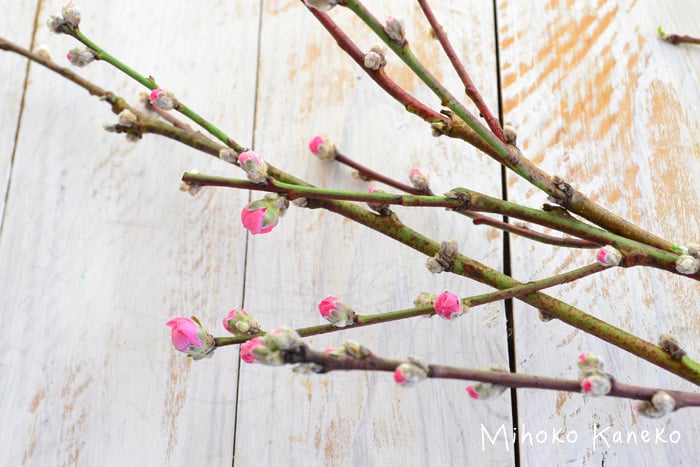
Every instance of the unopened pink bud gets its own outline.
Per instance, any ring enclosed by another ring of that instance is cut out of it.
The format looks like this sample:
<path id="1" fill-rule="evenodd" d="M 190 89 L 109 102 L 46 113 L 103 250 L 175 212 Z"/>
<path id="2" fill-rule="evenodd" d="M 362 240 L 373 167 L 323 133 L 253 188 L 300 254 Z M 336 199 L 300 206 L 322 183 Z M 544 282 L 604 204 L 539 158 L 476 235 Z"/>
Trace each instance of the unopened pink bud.
<path id="1" fill-rule="evenodd" d="M 612 245 L 607 245 L 597 251 L 596 256 L 597 262 L 603 266 L 609 267 L 616 266 L 619 264 L 622 258 L 622 254 L 616 249 Z"/>
<path id="2" fill-rule="evenodd" d="M 267 195 L 262 199 L 251 202 L 241 210 L 241 220 L 245 228 L 249 230 L 254 235 L 268 233 L 276 226 L 280 218 L 284 213 L 288 204 L 288 199 L 273 193 Z"/>
<path id="3" fill-rule="evenodd" d="M 246 172 L 248 179 L 254 183 L 263 184 L 267 182 L 267 166 L 263 160 L 253 151 L 244 151 L 238 157 L 238 163 Z"/>
<path id="4" fill-rule="evenodd" d="M 582 380 L 581 386 L 584 393 L 591 396 L 596 397 L 607 395 L 612 390 L 612 385 L 610 377 L 604 374 L 594 374 Z"/>
<path id="5" fill-rule="evenodd" d="M 320 136 L 315 136 L 309 143 L 309 148 L 312 153 L 316 155 L 323 160 L 332 160 L 337 156 L 337 152 L 335 146 L 332 142 L 326 140 Z"/>
<path id="6" fill-rule="evenodd" d="M 91 49 L 87 48 L 75 48 L 70 50 L 66 56 L 72 65 L 79 67 L 83 67 L 92 62 L 96 59 L 96 55 Z"/>
<path id="7" fill-rule="evenodd" d="M 488 399 L 492 399 L 499 396 L 507 390 L 507 386 L 486 382 L 479 382 L 474 385 L 468 386 L 466 389 L 469 394 L 471 398 L 484 400 Z"/>
<path id="8" fill-rule="evenodd" d="M 426 369 L 414 363 L 402 363 L 395 369 L 394 376 L 394 381 L 404 387 L 410 387 L 423 380 L 427 377 L 427 373 Z"/>
<path id="9" fill-rule="evenodd" d="M 332 296 L 328 296 L 321 301 L 318 306 L 321 316 L 337 327 L 345 327 L 353 324 L 355 319 L 355 314 L 353 310 L 342 302 L 338 297 Z"/>
<path id="10" fill-rule="evenodd" d="M 414 187 L 418 190 L 424 192 L 429 192 L 429 185 L 427 177 L 417 168 L 411 168 L 409 172 L 409 179 Z"/>
<path id="11" fill-rule="evenodd" d="M 244 310 L 239 308 L 235 308 L 229 312 L 227 316 L 223 320 L 223 325 L 226 330 L 237 336 L 253 335 L 259 333 L 261 329 L 259 324 L 249 313 Z"/>
<path id="12" fill-rule="evenodd" d="M 179 351 L 187 354 L 195 360 L 198 360 L 212 355 L 215 348 L 215 344 L 213 336 L 205 331 L 199 322 L 196 318 L 191 318 L 178 317 L 167 322 L 166 325 L 171 328 L 171 339 L 174 347 Z"/>
<path id="13" fill-rule="evenodd" d="M 582 378 L 588 377 L 589 376 L 603 371 L 603 360 L 598 356 L 590 352 L 586 352 L 579 355 L 577 364 L 579 369 L 579 373 Z"/>
<path id="14" fill-rule="evenodd" d="M 435 301 L 434 308 L 437 315 L 445 319 L 450 320 L 464 313 L 463 305 L 459 298 L 454 294 L 448 291 L 446 291 L 437 296 Z"/>
<path id="15" fill-rule="evenodd" d="M 173 94 L 160 88 L 157 88 L 152 90 L 149 96 L 149 103 L 163 110 L 171 110 L 176 107 L 178 103 Z"/>
<path id="16" fill-rule="evenodd" d="M 240 351 L 241 359 L 246 363 L 252 364 L 260 359 L 254 354 L 254 349 L 258 347 L 263 347 L 264 345 L 262 341 L 259 337 L 255 337 L 241 345 Z"/>

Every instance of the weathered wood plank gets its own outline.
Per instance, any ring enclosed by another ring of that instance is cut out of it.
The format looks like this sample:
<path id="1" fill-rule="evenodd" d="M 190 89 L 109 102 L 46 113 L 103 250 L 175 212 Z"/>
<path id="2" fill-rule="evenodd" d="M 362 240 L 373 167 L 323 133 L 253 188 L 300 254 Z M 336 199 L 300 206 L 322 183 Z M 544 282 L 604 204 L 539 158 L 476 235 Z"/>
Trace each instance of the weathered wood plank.
<path id="1" fill-rule="evenodd" d="M 519 140 L 526 155 L 551 173 L 559 175 L 598 202 L 650 230 L 679 243 L 698 241 L 697 205 L 700 198 L 700 151 L 697 144 L 700 132 L 695 113 L 700 103 L 698 48 L 673 47 L 656 39 L 656 28 L 660 23 L 668 30 L 698 34 L 700 7 L 697 2 L 598 2 L 554 0 L 536 5 L 502 1 L 498 4 L 505 119 L 519 126 Z M 566 463 L 596 464 L 613 460 L 618 465 L 681 465 L 700 454 L 697 441 L 700 435 L 693 410 L 685 410 L 662 420 L 647 420 L 635 414 L 631 401 L 587 400 L 581 396 L 519 390 L 520 429 L 534 434 L 541 430 L 549 434 L 547 441 L 522 444 L 523 465 L 552 465 Z M 655 343 L 662 332 L 674 332 L 692 354 L 697 355 L 700 324 L 696 316 L 698 284 L 669 274 L 640 269 L 607 271 L 599 276 L 557 289 L 552 293 L 601 318 Z M 608 370 L 623 382 L 697 390 L 691 385 L 613 347 L 555 321 L 540 323 L 535 309 L 516 304 L 516 328 L 518 367 L 522 371 L 570 377 L 576 375 L 576 355 L 587 350 L 604 356 Z M 531 280 L 592 262 L 594 253 L 556 249 L 513 238 L 513 274 L 521 280 Z M 510 198 L 536 207 L 545 201 L 545 196 L 511 176 L 509 183 Z M 664 430 L 664 441 L 674 429 L 680 433 L 680 442 L 664 444 L 654 437 L 657 429 Z M 574 437 L 578 440 L 564 445 L 552 441 L 552 430 Z M 612 444 L 613 433 L 619 431 L 623 438 L 621 444 Z M 647 444 L 639 438 L 645 429 L 652 433 Z M 604 430 L 609 448 L 600 436 L 594 445 L 594 435 Z"/>
<path id="2" fill-rule="evenodd" d="M 283 370 L 247 365 L 242 368 L 235 458 L 237 465 L 512 465 L 513 453 L 481 449 L 480 424 L 510 427 L 510 402 L 507 396 L 490 404 L 474 403 L 465 392 L 465 384 L 453 382 L 426 382 L 413 389 L 398 388 L 390 374 L 336 374 L 325 376 L 302 376 Z M 431 176 L 434 190 L 440 192 L 463 184 L 499 196 L 499 168 L 459 142 L 433 138 L 427 125 L 404 112 L 339 51 L 334 42 L 297 1 L 266 2 L 262 25 L 256 149 L 277 165 L 319 185 L 365 190 L 368 184 L 352 179 L 348 168 L 316 160 L 307 150 L 307 142 L 318 132 L 332 138 L 343 152 L 374 168 L 406 181 L 409 167 L 418 166 Z M 420 291 L 442 292 L 446 287 L 466 296 L 485 288 L 446 274 L 431 276 L 424 267 L 425 258 L 361 227 L 326 212 L 306 211 L 292 207 L 273 233 L 250 239 L 245 305 L 268 329 L 279 325 L 304 326 L 322 322 L 315 305 L 326 295 L 337 295 L 361 313 L 373 313 L 408 307 Z M 311 345 L 320 348 L 337 345 L 344 339 L 356 339 L 380 355 L 401 358 L 414 354 L 429 361 L 484 368 L 495 362 L 507 366 L 505 330 L 501 304 L 475 309 L 455 322 L 421 319 L 312 338 Z M 496 107 L 494 38 L 491 18 L 477 13 L 478 2 L 448 2 L 434 6 L 492 106 Z M 438 239 L 457 238 L 463 251 L 494 266 L 501 266 L 501 237 L 450 213 L 395 209 L 406 223 Z M 411 44 L 458 93 L 460 89 L 414 2 L 398 2 L 372 2 L 371 7 L 381 19 L 393 13 L 404 18 Z M 365 51 L 378 41 L 344 9 L 330 12 Z M 437 101 L 390 55 L 387 71 L 409 90 L 439 109 Z"/>
<path id="3" fill-rule="evenodd" d="M 0 225 L 4 214 L 5 201 L 11 170 L 12 157 L 15 146 L 15 139 L 26 73 L 26 60 L 13 54 L 2 52 L 0 63 L 0 74 L 3 84 L 0 88 Z M 33 20 L 36 8 L 36 2 L 14 2 L 6 7 L 6 11 L 0 20 L 0 34 L 7 37 L 12 37 L 17 43 L 30 48 L 33 29 Z"/>
<path id="4" fill-rule="evenodd" d="M 247 194 L 221 190 L 205 190 L 194 199 L 178 191 L 180 174 L 194 166 L 212 173 L 234 173 L 234 168 L 175 144 L 148 136 L 135 145 L 102 130 L 101 125 L 117 121 L 105 105 L 54 74 L 33 66 L 0 251 L 0 310 L 8 348 L 3 352 L 0 412 L 12 415 L 2 429 L 2 465 L 231 465 L 235 412 L 236 359 L 223 357 L 196 366 L 171 348 L 165 321 L 174 316 L 197 314 L 207 326 L 219 327 L 222 316 L 242 300 L 245 239 L 232 208 L 246 201 Z M 245 141 L 252 135 L 255 75 L 237 70 L 255 70 L 258 6 L 251 1 L 202 6 L 198 3 L 160 1 L 147 4 L 95 2 L 83 5 L 82 29 L 137 69 L 154 75 L 179 97 Z M 136 103 L 141 89 L 106 64 L 94 63 L 80 72 Z M 69 37 L 49 35 L 42 19 L 37 41 L 49 43 L 59 59 L 75 44 Z M 62 2 L 50 1 L 43 6 L 40 17 L 60 11 Z"/>

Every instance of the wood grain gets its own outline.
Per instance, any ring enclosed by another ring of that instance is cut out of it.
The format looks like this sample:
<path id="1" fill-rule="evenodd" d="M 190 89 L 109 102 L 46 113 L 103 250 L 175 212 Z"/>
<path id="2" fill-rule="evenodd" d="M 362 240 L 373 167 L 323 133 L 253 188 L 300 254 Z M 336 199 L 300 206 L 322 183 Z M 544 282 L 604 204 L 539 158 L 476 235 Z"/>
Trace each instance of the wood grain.
<path id="1" fill-rule="evenodd" d="M 241 367 L 239 414 L 236 445 L 236 464 L 293 465 L 468 465 L 476 463 L 512 465 L 513 453 L 481 451 L 479 422 L 510 425 L 510 402 L 507 396 L 491 404 L 475 404 L 466 396 L 465 384 L 428 382 L 408 391 L 397 387 L 390 374 L 340 374 L 311 377 L 253 365 Z M 368 184 L 353 179 L 348 168 L 316 160 L 308 151 L 307 143 L 318 132 L 332 138 L 343 153 L 405 182 L 409 168 L 416 165 L 429 174 L 438 193 L 465 183 L 492 194 L 499 194 L 498 168 L 458 142 L 433 138 L 428 127 L 388 98 L 348 58 L 339 53 L 335 43 L 295 1 L 266 2 L 261 31 L 261 57 L 255 148 L 265 157 L 314 184 L 366 191 Z M 425 269 L 423 256 L 394 246 L 392 241 L 329 213 L 291 208 L 274 234 L 251 238 L 246 279 L 246 307 L 268 327 L 283 325 L 299 326 L 321 323 L 316 306 L 326 295 L 337 295 L 361 313 L 374 313 L 408 307 L 421 290 L 438 293 L 447 287 L 464 296 L 485 288 L 445 274 L 433 276 Z M 310 344 L 322 349 L 349 339 L 357 340 L 381 355 L 400 359 L 412 354 L 430 361 L 484 367 L 494 363 L 507 365 L 505 330 L 501 304 L 475 309 L 455 323 L 421 319 L 312 338 Z M 487 101 L 495 107 L 493 39 L 491 20 L 463 31 L 459 24 L 476 24 L 475 2 L 450 2 L 435 8 L 475 73 L 475 80 L 484 84 Z M 500 235 L 490 236 L 467 220 L 446 212 L 418 212 L 396 209 L 404 222 L 438 239 L 456 238 L 462 249 L 497 267 L 501 265 Z M 457 85 L 415 4 L 406 2 L 372 4 L 376 17 L 402 13 L 412 45 L 450 84 Z M 332 15 L 365 51 L 376 42 L 369 31 L 343 9 L 332 10 Z M 391 55 L 386 70 L 411 92 L 435 106 L 436 100 Z M 479 49 L 480 53 L 466 53 L 469 48 Z"/>
<path id="2" fill-rule="evenodd" d="M 219 348 L 213 359 L 194 363 L 170 348 L 168 318 L 196 314 L 215 335 L 223 335 L 220 320 L 232 307 L 245 306 L 266 328 L 320 324 L 316 304 L 327 295 L 338 295 L 362 314 L 408 307 L 419 292 L 450 290 L 466 297 L 489 289 L 447 274 L 430 275 L 424 257 L 331 213 L 292 207 L 269 235 L 247 237 L 238 220 L 249 193 L 207 188 L 194 198 L 178 191 L 180 173 L 194 167 L 208 173 L 241 177 L 235 168 L 159 138 L 147 136 L 135 145 L 100 128 L 117 120 L 105 105 L 46 70 L 32 65 L 18 139 L 14 137 L 24 79 L 24 60 L 0 53 L 0 179 L 11 181 L 0 244 L 0 311 L 7 349 L 0 358 L 0 412 L 7 415 L 0 433 L 2 465 L 312 465 L 515 465 L 510 397 L 483 403 L 470 400 L 461 383 L 428 381 L 412 389 L 398 388 L 390 374 L 349 373 L 310 377 L 256 365 L 238 365 L 238 347 Z M 453 0 L 432 5 L 491 108 L 498 106 L 497 71 L 502 77 L 504 118 L 519 127 L 519 141 L 526 155 L 605 205 L 661 235 L 679 242 L 698 241 L 700 130 L 693 116 L 700 102 L 700 48 L 667 46 L 654 37 L 658 23 L 670 32 L 697 33 L 700 8 L 691 1 L 665 2 L 554 0 L 533 5 L 500 1 L 495 15 L 483 2 Z M 404 181 L 413 165 L 426 172 L 436 193 L 461 185 L 499 197 L 501 192 L 499 167 L 459 141 L 431 137 L 429 128 L 380 91 L 337 46 L 297 0 L 233 2 L 95 2 L 82 5 L 82 30 L 142 73 L 152 74 L 178 97 L 277 166 L 318 185 L 363 190 L 369 185 L 352 177 L 348 168 L 314 159 L 306 145 L 316 133 L 330 137 L 346 155 Z M 630 402 L 535 391 L 518 391 L 520 465 L 685 465 L 700 457 L 698 428 L 690 409 L 656 422 L 638 418 Z M 692 353 L 698 354 L 697 285 L 652 270 L 611 271 L 553 291 L 554 295 L 652 341 L 665 330 L 675 333 Z M 468 367 L 509 366 L 503 304 L 475 308 L 455 322 L 423 318 L 310 338 L 311 345 L 322 349 L 353 338 L 386 357 L 418 356 L 428 361 Z M 689 384 L 557 322 L 541 323 L 532 308 L 516 304 L 516 356 L 519 371 L 575 378 L 575 357 L 585 349 L 604 355 L 610 372 L 624 382 L 695 390 Z M 448 212 L 395 209 L 405 223 L 438 240 L 457 238 L 461 251 L 497 269 L 504 263 L 501 234 Z M 14 2 L 0 20 L 1 34 L 21 44 L 48 43 L 58 61 L 76 42 L 47 32 L 43 18 L 60 11 L 62 0 L 40 1 L 38 28 L 34 29 L 36 2 Z M 413 1 L 367 2 L 379 19 L 392 14 L 403 18 L 414 50 L 457 95 L 461 87 Z M 588 263 L 592 254 L 555 249 L 512 238 L 513 276 L 525 282 Z M 94 63 L 79 72 L 135 103 L 143 89 L 104 63 Z M 386 71 L 408 90 L 439 110 L 439 101 L 391 55 Z M 364 50 L 377 43 L 369 31 L 340 7 L 331 14 Z M 512 177 L 508 181 L 509 198 L 535 207 L 545 196 Z M 680 433 L 680 442 L 662 444 L 655 437 L 656 429 Z M 650 430 L 653 442 L 634 444 L 627 436 Z M 490 445 L 483 432 L 509 434 Z M 499 27 L 500 71 L 496 59 L 495 27 Z M 603 429 L 610 446 L 591 437 Z M 625 438 L 614 444 L 615 430 Z"/>
<path id="3" fill-rule="evenodd" d="M 552 1 L 533 8 L 513 2 L 499 2 L 504 115 L 519 128 L 519 140 L 527 156 L 551 173 L 560 175 L 596 201 L 648 229 L 681 244 L 696 241 L 698 224 L 696 208 L 700 195 L 697 181 L 700 169 L 697 141 L 700 131 L 693 113 L 700 101 L 697 84 L 698 50 L 673 47 L 656 39 L 656 27 L 662 23 L 667 30 L 699 31 L 696 2 L 606 2 Z M 630 401 L 590 400 L 571 395 L 519 390 L 519 416 L 527 431 L 552 430 L 578 434 L 579 440 L 563 447 L 549 443 L 524 444 L 522 465 L 559 464 L 569 462 L 596 464 L 614 459 L 616 464 L 671 465 L 698 457 L 698 430 L 690 410 L 659 421 L 638 418 Z M 662 332 L 672 332 L 695 353 L 700 323 L 689 304 L 697 301 L 698 285 L 669 274 L 645 270 L 613 270 L 556 290 L 555 295 L 609 322 L 655 343 Z M 623 382 L 696 389 L 691 385 L 558 322 L 541 323 L 534 309 L 517 303 L 516 310 L 517 363 L 521 372 L 542 371 L 552 375 L 574 376 L 576 354 L 588 350 L 604 356 L 608 370 Z M 553 249 L 513 238 L 513 274 L 523 280 L 531 280 L 591 262 L 592 253 Z M 510 199 L 536 206 L 545 201 L 545 196 L 510 176 L 509 189 Z M 671 446 L 655 440 L 636 444 L 626 436 L 659 429 L 680 432 L 680 442 Z M 622 443 L 606 446 L 600 437 L 594 447 L 595 434 L 607 429 L 604 438 L 611 439 L 615 430 L 624 435 Z"/>
<path id="4" fill-rule="evenodd" d="M 2 217 L 4 216 L 5 202 L 11 174 L 11 166 L 16 143 L 15 138 L 17 133 L 18 119 L 21 111 L 25 80 L 27 73 L 27 61 L 19 56 L 7 53 L 2 53 L 2 60 L 0 60 L 0 75 L 4 84 L 0 87 L 0 133 L 0 228 L 2 224 Z M 21 4 L 16 3 L 10 6 L 5 16 L 0 23 L 4 35 L 25 47 L 30 48 L 32 43 L 33 21 L 37 3 L 28 1 Z"/>
<path id="5" fill-rule="evenodd" d="M 171 348 L 166 320 L 174 316 L 197 314 L 208 327 L 218 327 L 225 312 L 241 303 L 246 236 L 238 229 L 236 208 L 247 200 L 245 192 L 205 190 L 196 199 L 178 191 L 180 174 L 194 166 L 212 173 L 233 173 L 224 163 L 194 153 L 191 149 L 149 137 L 135 144 L 101 129 L 117 120 L 106 106 L 69 82 L 33 66 L 0 251 L 0 282 L 4 331 L 14 344 L 2 354 L 2 414 L 12 414 L 12 422 L 2 429 L 2 465 L 231 465 L 235 409 L 236 359 L 223 356 L 196 366 Z M 222 4 L 208 11 L 193 4 L 151 3 L 159 15 L 145 14 L 142 3 L 93 2 L 84 6 L 81 29 L 138 69 L 155 76 L 177 95 L 226 128 L 249 139 L 253 128 L 255 74 L 232 79 L 221 70 L 255 69 L 257 24 L 248 20 L 257 16 L 256 5 Z M 81 71 L 85 76 L 137 103 L 139 88 L 106 64 L 95 63 Z M 37 41 L 50 43 L 58 60 L 76 44 L 67 37 L 49 34 L 41 21 Z M 45 2 L 40 17 L 59 12 L 62 1 Z M 246 44 L 223 40 L 234 30 L 253 39 Z M 208 79 L 218 73 L 221 77 L 214 86 Z"/>

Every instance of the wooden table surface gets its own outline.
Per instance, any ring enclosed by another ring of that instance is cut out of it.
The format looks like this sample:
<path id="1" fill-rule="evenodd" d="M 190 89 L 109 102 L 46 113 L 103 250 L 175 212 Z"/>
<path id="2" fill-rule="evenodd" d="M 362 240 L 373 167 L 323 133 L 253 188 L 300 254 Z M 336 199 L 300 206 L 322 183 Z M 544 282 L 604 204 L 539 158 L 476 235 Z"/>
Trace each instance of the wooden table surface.
<path id="1" fill-rule="evenodd" d="M 488 403 L 471 401 L 462 382 L 427 381 L 412 389 L 398 388 L 389 374 L 350 373 L 311 377 L 257 365 L 239 365 L 238 347 L 220 348 L 212 359 L 194 363 L 171 348 L 167 319 L 195 314 L 217 335 L 226 334 L 219 322 L 231 308 L 244 306 L 266 327 L 318 325 L 317 303 L 326 295 L 338 295 L 362 314 L 409 307 L 418 292 L 449 289 L 465 297 L 489 288 L 449 274 L 430 275 L 421 255 L 332 213 L 291 208 L 272 234 L 251 237 L 240 227 L 239 214 L 249 192 L 207 188 L 194 198 L 178 191 L 181 173 L 194 167 L 206 173 L 241 177 L 236 168 L 154 135 L 135 143 L 101 129 L 117 120 L 107 106 L 66 80 L 13 54 L 0 53 L 0 314 L 2 322 L 0 464 L 9 466 L 136 465 L 239 466 L 697 465 L 700 455 L 698 410 L 686 409 L 658 421 L 638 417 L 631 401 L 587 398 L 574 394 L 519 389 L 513 405 L 508 393 Z M 452 0 L 432 3 L 486 102 L 519 129 L 519 143 L 526 155 L 550 173 L 560 175 L 601 204 L 677 243 L 698 242 L 700 191 L 700 47 L 672 46 L 657 39 L 656 29 L 700 35 L 700 4 L 696 1 L 496 1 Z M 82 31 L 137 70 L 154 76 L 180 99 L 277 166 L 315 184 L 365 191 L 367 184 L 351 177 L 349 168 L 311 158 L 306 144 L 316 133 L 330 136 L 347 155 L 404 181 L 409 167 L 419 166 L 439 193 L 459 185 L 501 197 L 500 167 L 460 141 L 432 137 L 426 124 L 405 112 L 357 68 L 298 1 L 96 1 L 82 2 Z M 613 270 L 548 292 L 650 341 L 672 331 L 696 358 L 699 353 L 698 284 L 663 272 L 639 269 Z M 508 337 L 503 303 L 475 308 L 455 322 L 421 318 L 307 339 L 320 349 L 351 338 L 388 357 L 419 356 L 427 361 L 469 367 L 508 366 Z M 514 340 L 517 371 L 575 379 L 577 354 L 587 350 L 604 356 L 607 368 L 622 382 L 689 390 L 698 388 L 558 321 L 541 322 L 533 308 L 514 302 Z M 502 234 L 448 212 L 396 208 L 404 222 L 435 239 L 457 238 L 461 251 L 499 270 L 508 262 L 515 277 L 525 282 L 590 263 L 592 252 L 548 247 L 512 236 L 510 258 L 504 255 Z M 45 17 L 59 13 L 63 1 L 24 1 L 5 4 L 0 35 L 27 47 L 46 44 L 60 63 L 75 41 L 48 32 Z M 457 94 L 460 87 L 413 1 L 366 2 L 378 17 L 403 17 L 412 47 Z M 105 63 L 93 63 L 78 73 L 136 103 L 142 88 Z M 386 69 L 402 86 L 438 110 L 439 102 L 391 55 Z M 511 175 L 506 181 L 509 199 L 537 208 L 546 196 Z M 331 12 L 364 50 L 377 41 L 349 12 L 339 8 Z M 514 425 L 520 438 L 518 451 L 510 441 Z"/>

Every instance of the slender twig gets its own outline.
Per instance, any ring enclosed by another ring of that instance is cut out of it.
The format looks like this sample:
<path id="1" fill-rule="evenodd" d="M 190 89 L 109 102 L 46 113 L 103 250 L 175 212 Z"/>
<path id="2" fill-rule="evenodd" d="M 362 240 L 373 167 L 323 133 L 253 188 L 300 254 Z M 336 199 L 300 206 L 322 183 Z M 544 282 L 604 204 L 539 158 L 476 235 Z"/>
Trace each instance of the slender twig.
<path id="1" fill-rule="evenodd" d="M 377 36 L 381 38 L 428 87 L 440 98 L 442 103 L 461 119 L 494 150 L 485 152 L 523 178 L 546 193 L 559 204 L 593 223 L 619 235 L 671 252 L 677 251 L 674 244 L 655 235 L 616 215 L 593 202 L 587 197 L 560 179 L 549 175 L 521 154 L 519 149 L 500 140 L 462 105 L 424 66 L 413 53 L 407 42 L 400 44 L 392 40 L 384 30 L 383 26 L 359 0 L 344 0 L 341 4 L 351 9 Z"/>
<path id="2" fill-rule="evenodd" d="M 412 186 L 399 182 L 393 179 L 373 170 L 338 152 L 335 158 L 335 160 L 356 170 L 361 179 L 368 181 L 376 181 L 393 187 L 404 192 L 417 195 L 426 194 Z"/>
<path id="3" fill-rule="evenodd" d="M 464 211 L 464 213 L 473 219 L 474 225 L 489 225 L 501 230 L 542 243 L 560 247 L 588 249 L 600 247 L 601 244 L 573 237 L 556 237 L 539 232 L 534 231 L 528 227 L 508 223 L 469 211 Z"/>
<path id="4" fill-rule="evenodd" d="M 94 52 L 98 60 L 103 60 L 121 71 L 147 88 L 151 90 L 158 88 L 159 86 L 153 77 L 146 77 L 138 72 L 107 52 L 85 35 L 81 30 L 72 28 L 65 24 L 62 27 L 62 31 L 78 40 Z M 175 105 L 175 109 L 203 128 L 212 135 L 239 153 L 245 151 L 246 149 L 213 124 L 180 101 Z"/>
<path id="5" fill-rule="evenodd" d="M 163 110 L 156 106 L 151 103 L 146 93 L 141 93 L 140 97 L 141 99 L 141 103 L 149 110 L 159 115 L 163 119 L 167 121 L 171 124 L 176 127 L 195 134 L 195 130 L 191 126 L 179 119 L 171 112 Z"/>
<path id="6" fill-rule="evenodd" d="M 541 292 L 537 292 L 517 298 L 572 326 L 637 356 L 657 366 L 696 384 L 700 384 L 700 364 L 686 356 L 679 360 L 674 359 L 662 348 L 584 312 L 577 308 Z M 352 203 L 322 200 L 319 206 L 391 237 L 417 251 L 429 256 L 436 254 L 440 247 L 439 243 L 407 227 L 393 218 L 378 216 Z M 127 106 L 124 100 L 79 77 L 68 70 L 42 58 L 0 37 L 0 48 L 20 54 L 53 70 L 109 103 L 116 115 Z M 458 254 L 453 272 L 499 289 L 504 289 L 520 285 L 518 281 L 494 269 Z M 218 155 L 222 146 L 205 137 L 188 133 L 169 124 L 150 118 L 151 124 L 144 131 L 160 134 L 212 155 Z M 303 181 L 268 164 L 268 173 L 286 183 L 308 185 Z"/>
<path id="7" fill-rule="evenodd" d="M 598 264 L 593 264 L 537 281 L 533 281 L 506 289 L 470 297 L 462 298 L 461 302 L 470 309 L 493 302 L 518 297 L 558 285 L 565 284 L 602 271 L 606 268 Z M 435 314 L 433 305 L 427 305 L 375 314 L 357 314 L 352 324 L 341 328 L 328 324 L 305 327 L 296 329 L 297 333 L 302 337 L 323 334 L 351 329 L 421 316 L 427 316 Z M 218 347 L 240 344 L 265 333 L 261 332 L 253 335 L 233 337 L 216 337 L 215 342 Z"/>
<path id="8" fill-rule="evenodd" d="M 463 209 L 473 211 L 497 213 L 555 229 L 598 244 L 610 244 L 622 252 L 624 256 L 621 266 L 629 267 L 642 265 L 666 270 L 675 274 L 682 274 L 676 270 L 677 255 L 600 229 L 582 222 L 558 207 L 549 211 L 533 209 L 463 188 L 453 189 L 454 196 L 400 195 L 375 191 L 371 193 L 321 188 L 285 183 L 270 177 L 267 184 L 255 184 L 248 181 L 198 173 L 184 173 L 181 181 L 194 185 L 226 187 L 283 193 L 290 199 L 307 198 L 318 200 L 332 200 L 372 202 L 415 207 L 443 207 L 459 211 Z M 700 273 L 683 276 L 700 280 Z"/>
<path id="9" fill-rule="evenodd" d="M 531 388 L 578 393 L 582 392 L 581 381 L 507 372 L 489 371 L 432 364 L 425 364 L 427 368 L 427 377 L 434 379 L 450 379 L 485 382 L 513 388 Z M 314 371 L 318 373 L 327 373 L 333 371 L 346 371 L 355 370 L 393 372 L 403 363 L 416 363 L 410 360 L 405 361 L 382 358 L 365 348 L 367 355 L 362 358 L 355 358 L 348 356 L 337 356 L 313 350 L 303 344 L 283 354 L 287 364 L 307 363 L 315 364 Z M 611 390 L 606 396 L 611 397 L 650 401 L 658 391 L 664 391 L 676 400 L 674 411 L 684 407 L 700 407 L 700 393 L 694 393 L 631 385 L 612 380 Z"/>
<path id="10" fill-rule="evenodd" d="M 534 231 L 528 228 L 515 225 L 485 216 L 470 210 L 457 211 L 473 219 L 474 226 L 483 224 L 542 243 L 556 246 L 572 248 L 596 248 L 601 244 L 582 239 L 570 237 L 560 238 Z M 363 180 L 374 180 L 410 194 L 421 195 L 433 195 L 433 191 L 429 190 L 424 192 L 413 187 L 379 173 L 369 168 L 349 157 L 338 152 L 335 160 L 348 166 L 356 170 Z"/>
<path id="11" fill-rule="evenodd" d="M 659 26 L 657 31 L 660 38 L 665 41 L 670 43 L 676 45 L 684 43 L 693 44 L 700 44 L 700 38 L 695 37 L 687 35 L 669 34 L 664 32 L 661 26 Z"/>
<path id="12" fill-rule="evenodd" d="M 505 142 L 503 131 L 497 118 L 491 112 L 470 77 L 465 68 L 451 44 L 444 30 L 441 25 L 437 20 L 427 0 L 417 0 L 436 37 L 443 48 L 450 62 L 457 73 L 465 88 L 465 92 L 475 105 L 493 133 L 500 140 Z"/>
<path id="13" fill-rule="evenodd" d="M 365 54 L 357 46 L 338 26 L 327 14 L 315 8 L 309 6 L 304 3 L 307 8 L 318 20 L 323 26 L 335 39 L 339 47 L 347 53 L 375 82 L 391 96 L 405 107 L 407 111 L 417 115 L 427 122 L 435 122 L 444 121 L 445 117 L 432 109 L 411 95 L 402 88 L 387 75 L 382 67 L 376 70 L 372 70 L 364 66 L 364 58 Z"/>

